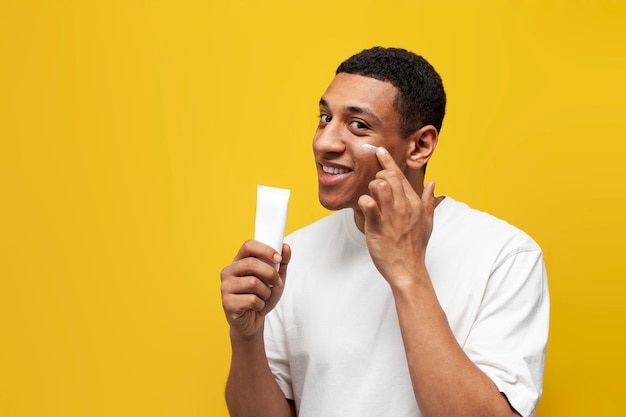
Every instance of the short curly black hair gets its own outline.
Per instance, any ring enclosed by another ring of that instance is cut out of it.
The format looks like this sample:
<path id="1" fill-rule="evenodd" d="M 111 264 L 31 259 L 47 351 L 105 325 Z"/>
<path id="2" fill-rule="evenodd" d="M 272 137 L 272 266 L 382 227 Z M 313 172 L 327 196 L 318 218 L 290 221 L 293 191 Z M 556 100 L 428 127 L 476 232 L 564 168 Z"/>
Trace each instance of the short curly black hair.
<path id="1" fill-rule="evenodd" d="M 398 93 L 394 100 L 394 107 L 400 116 L 400 135 L 405 138 L 420 128 L 426 125 L 432 125 L 440 132 L 445 113 L 446 97 L 441 78 L 430 63 L 420 56 L 405 49 L 395 48 L 375 47 L 361 51 L 346 60 L 336 69 L 336 74 L 345 73 L 369 77 L 383 81 L 389 82 L 398 89 Z"/>

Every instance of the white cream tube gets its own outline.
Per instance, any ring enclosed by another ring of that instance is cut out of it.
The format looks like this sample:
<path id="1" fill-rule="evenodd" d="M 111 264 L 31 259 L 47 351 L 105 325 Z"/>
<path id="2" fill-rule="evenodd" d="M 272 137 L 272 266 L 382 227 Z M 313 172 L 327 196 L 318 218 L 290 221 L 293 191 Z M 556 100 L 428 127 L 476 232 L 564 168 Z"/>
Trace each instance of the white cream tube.
<path id="1" fill-rule="evenodd" d="M 254 239 L 270 246 L 275 249 L 278 253 L 282 254 L 282 247 L 286 225 L 287 209 L 291 190 L 257 185 L 257 198 L 255 228 Z"/>

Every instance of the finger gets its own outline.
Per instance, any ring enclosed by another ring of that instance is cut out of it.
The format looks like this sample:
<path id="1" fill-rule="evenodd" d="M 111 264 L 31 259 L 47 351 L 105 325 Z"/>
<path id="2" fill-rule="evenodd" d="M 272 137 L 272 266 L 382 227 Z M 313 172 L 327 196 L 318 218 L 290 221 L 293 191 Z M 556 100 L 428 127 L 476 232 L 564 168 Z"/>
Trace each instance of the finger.
<path id="1" fill-rule="evenodd" d="M 402 185 L 402 190 L 406 196 L 411 196 L 415 194 L 411 185 L 406 177 L 389 152 L 384 147 L 380 146 L 377 150 L 376 155 L 380 164 L 384 169 L 377 174 L 377 177 L 385 178 L 389 176 L 389 173 L 393 173 L 391 178 L 397 178 L 400 182 L 401 187 Z M 394 193 L 400 192 L 399 188 L 394 186 Z"/>
<path id="2" fill-rule="evenodd" d="M 380 227 L 381 217 L 380 211 L 377 202 L 371 196 L 367 195 L 363 195 L 359 198 L 358 203 L 359 207 L 363 213 L 365 218 L 365 222 L 369 228 L 377 229 Z"/>
<path id="3" fill-rule="evenodd" d="M 281 287 L 284 283 L 287 277 L 287 273 L 288 263 L 290 262 L 291 254 L 291 247 L 287 244 L 283 243 L 282 248 L 282 260 L 280 261 L 279 270 L 278 286 Z"/>
<path id="4" fill-rule="evenodd" d="M 247 257 L 234 262 L 222 271 L 222 281 L 234 277 L 254 276 L 269 286 L 279 285 L 279 276 L 274 266 L 260 259 L 253 257 Z"/>
<path id="5" fill-rule="evenodd" d="M 255 295 L 251 294 L 225 294 L 222 299 L 223 308 L 225 312 L 235 319 L 248 311 L 261 311 L 265 306 L 265 301 L 264 301 Z"/>
<path id="6" fill-rule="evenodd" d="M 370 196 L 376 201 L 380 214 L 393 207 L 394 201 L 394 191 L 392 190 L 393 186 L 389 180 L 376 178 L 368 184 L 368 188 L 370 192 Z M 401 186 L 398 185 L 396 180 L 396 193 L 398 186 L 401 190 Z M 398 199 L 401 197 L 396 194 L 395 198 Z"/>
<path id="7" fill-rule="evenodd" d="M 399 167 L 387 149 L 381 146 L 377 148 L 376 154 L 377 158 L 383 169 L 386 169 L 402 173 L 401 169 Z"/>
<path id="8" fill-rule="evenodd" d="M 245 277 L 234 277 L 229 280 L 225 280 L 222 284 L 221 289 L 223 296 L 227 294 L 249 294 L 257 296 L 263 300 L 267 300 L 272 294 L 272 290 L 263 282 L 256 277 L 252 276 L 247 276 Z"/>
<path id="9" fill-rule="evenodd" d="M 382 170 L 377 173 L 376 178 L 379 182 L 375 184 L 373 180 L 369 185 L 376 185 L 377 190 L 379 190 L 381 197 L 389 195 L 389 200 L 377 200 L 381 206 L 381 210 L 384 212 L 386 207 L 390 204 L 398 205 L 404 201 L 407 195 L 407 191 L 404 185 L 404 182 L 408 182 L 403 174 L 390 170 Z"/>
<path id="10" fill-rule="evenodd" d="M 288 244 L 284 243 L 282 245 L 282 260 L 280 261 L 280 265 L 286 265 L 290 262 L 291 254 L 291 248 Z"/>
<path id="11" fill-rule="evenodd" d="M 233 261 L 237 261 L 241 259 L 250 257 L 254 257 L 265 260 L 270 263 L 280 263 L 282 258 L 280 254 L 274 249 L 268 245 L 258 241 L 254 240 L 247 240 L 242 246 L 235 257 Z"/>

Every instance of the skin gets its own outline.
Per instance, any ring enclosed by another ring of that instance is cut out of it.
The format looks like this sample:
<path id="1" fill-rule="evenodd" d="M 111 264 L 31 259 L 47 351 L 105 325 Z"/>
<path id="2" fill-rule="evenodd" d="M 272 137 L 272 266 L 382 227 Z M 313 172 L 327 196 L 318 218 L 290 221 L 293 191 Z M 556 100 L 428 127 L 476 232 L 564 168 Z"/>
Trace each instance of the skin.
<path id="1" fill-rule="evenodd" d="M 415 396 L 423 416 L 518 416 L 490 379 L 470 361 L 456 341 L 434 291 L 425 263 L 426 248 L 432 231 L 434 210 L 443 197 L 434 197 L 434 183 L 424 184 L 424 167 L 434 152 L 438 140 L 437 130 L 432 126 L 424 126 L 406 138 L 400 137 L 399 116 L 392 106 L 397 90 L 392 84 L 363 76 L 340 73 L 335 77 L 320 101 L 320 121 L 313 140 L 313 151 L 318 172 L 319 200 L 327 209 L 353 208 L 357 226 L 365 235 L 371 257 L 378 270 L 391 287 L 395 302 Z M 283 292 L 291 250 L 284 244 L 282 258 L 271 247 L 249 240 L 242 247 L 232 263 L 221 273 L 223 306 L 229 323 L 233 356 L 226 394 L 231 416 L 296 416 L 293 403 L 285 399 L 268 366 L 263 341 L 264 317 L 276 304 Z M 380 147 L 376 154 L 364 152 L 360 147 L 364 142 Z M 257 258 L 282 263 L 279 272 Z"/>
<path id="2" fill-rule="evenodd" d="M 294 404 L 286 399 L 277 384 L 267 362 L 263 337 L 264 317 L 276 304 L 282 295 L 287 266 L 291 255 L 291 248 L 285 244 L 282 249 L 282 256 L 269 246 L 256 241 L 246 241 L 241 248 L 231 264 L 221 271 L 221 287 L 223 307 L 229 324 L 232 354 L 231 365 L 226 391 L 226 400 L 231 416 L 269 416 L 284 417 L 296 415 Z M 273 267 L 262 260 L 281 264 L 278 273 Z"/>

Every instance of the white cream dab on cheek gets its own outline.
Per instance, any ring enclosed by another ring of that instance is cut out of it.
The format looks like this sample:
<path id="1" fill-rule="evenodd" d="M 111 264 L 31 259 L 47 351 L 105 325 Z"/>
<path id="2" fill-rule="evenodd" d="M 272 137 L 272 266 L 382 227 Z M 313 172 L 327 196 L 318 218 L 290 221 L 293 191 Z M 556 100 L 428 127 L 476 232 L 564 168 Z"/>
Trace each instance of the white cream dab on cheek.
<path id="1" fill-rule="evenodd" d="M 367 152 L 372 153 L 376 153 L 378 147 L 374 146 L 370 144 L 362 144 L 362 149 Z"/>

